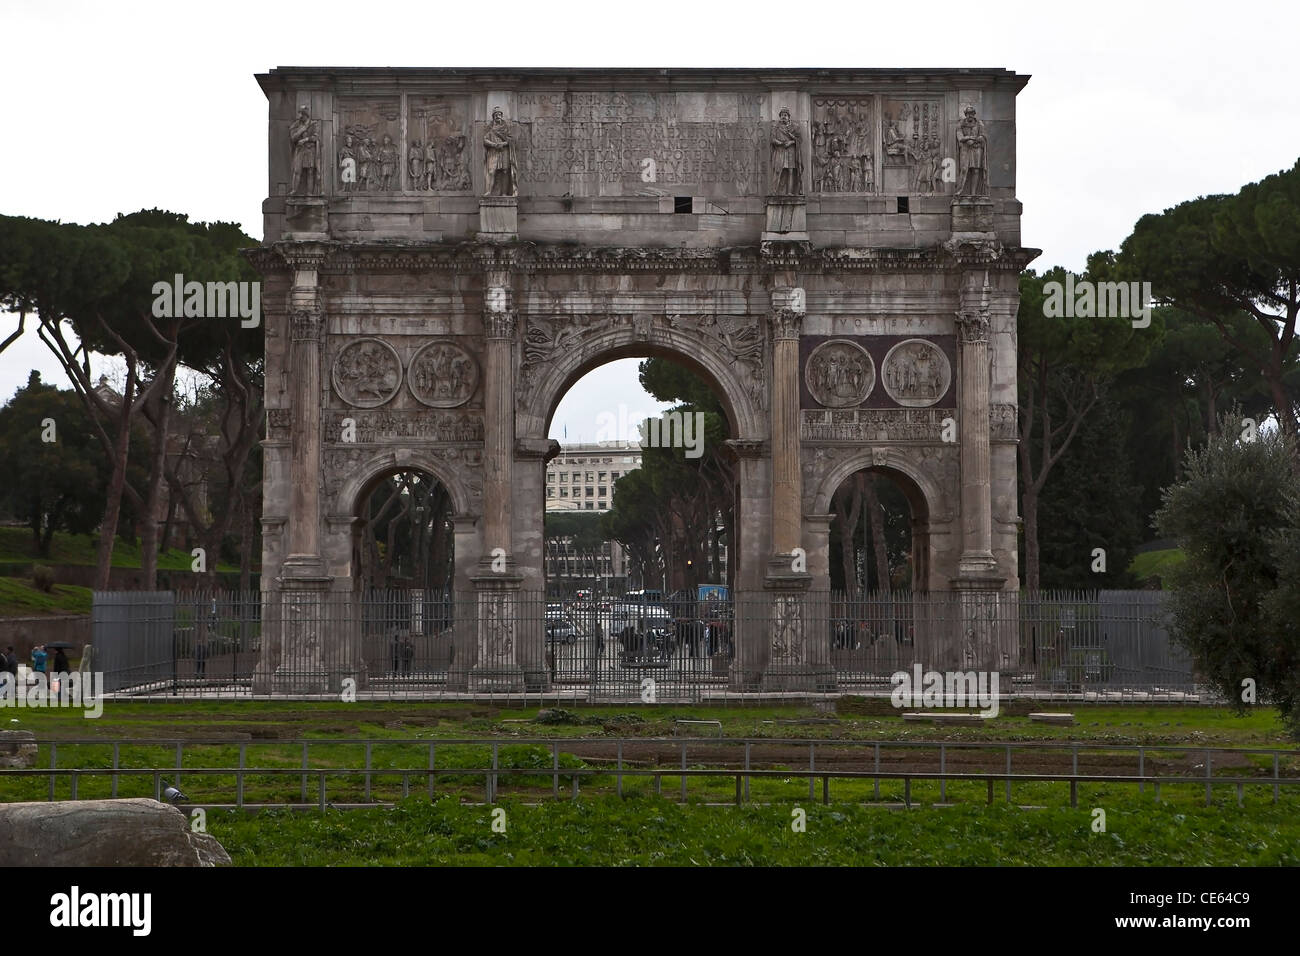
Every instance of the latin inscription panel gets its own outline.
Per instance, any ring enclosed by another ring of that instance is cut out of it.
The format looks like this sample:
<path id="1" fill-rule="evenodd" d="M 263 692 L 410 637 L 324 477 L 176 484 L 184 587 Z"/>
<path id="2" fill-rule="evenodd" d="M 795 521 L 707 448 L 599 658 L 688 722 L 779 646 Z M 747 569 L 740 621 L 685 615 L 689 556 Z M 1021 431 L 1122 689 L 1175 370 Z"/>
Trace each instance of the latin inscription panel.
<path id="1" fill-rule="evenodd" d="M 699 186 L 709 196 L 759 194 L 763 193 L 767 123 L 762 115 L 763 97 L 743 94 L 589 92 L 585 93 L 525 93 L 517 98 L 517 119 L 524 139 L 518 161 L 520 182 L 533 195 L 675 195 L 685 186 Z"/>

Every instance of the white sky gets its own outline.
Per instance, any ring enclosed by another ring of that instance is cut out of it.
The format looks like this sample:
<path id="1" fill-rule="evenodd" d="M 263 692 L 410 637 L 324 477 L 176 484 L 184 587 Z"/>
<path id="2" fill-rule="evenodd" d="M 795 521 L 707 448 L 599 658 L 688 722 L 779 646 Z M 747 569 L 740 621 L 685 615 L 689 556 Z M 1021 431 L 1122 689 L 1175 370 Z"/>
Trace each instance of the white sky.
<path id="1" fill-rule="evenodd" d="M 187 213 L 194 220 L 234 220 L 259 239 L 266 178 L 266 102 L 252 75 L 279 66 L 999 67 L 1033 76 L 1018 99 L 1018 196 L 1024 204 L 1023 243 L 1045 250 L 1035 266 L 1081 268 L 1090 251 L 1118 247 L 1139 216 L 1203 194 L 1226 192 L 1292 165 L 1300 153 L 1294 54 L 1300 31 L 1300 5 L 1290 2 L 1006 2 L 876 3 L 830 0 L 817 4 L 683 0 L 584 0 L 471 3 L 239 2 L 207 4 L 6 0 L 0 10 L 0 98 L 8 148 L 0 149 L 0 213 L 87 223 L 152 206 Z M 640 391 L 632 360 L 597 368 L 567 395 L 553 421 L 552 436 L 594 440 L 597 410 L 651 412 L 656 406 Z M 0 402 L 8 399 L 34 366 L 49 381 L 66 382 L 44 346 L 30 333 L 0 356 Z"/>

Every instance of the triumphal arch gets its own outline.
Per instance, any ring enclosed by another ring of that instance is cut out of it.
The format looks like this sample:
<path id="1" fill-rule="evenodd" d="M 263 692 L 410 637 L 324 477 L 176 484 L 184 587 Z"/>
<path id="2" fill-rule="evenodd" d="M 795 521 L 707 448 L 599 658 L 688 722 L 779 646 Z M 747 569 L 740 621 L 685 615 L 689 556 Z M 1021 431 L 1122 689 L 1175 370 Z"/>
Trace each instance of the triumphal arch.
<path id="1" fill-rule="evenodd" d="M 590 369 L 618 357 L 661 355 L 683 362 L 713 384 L 727 413 L 737 471 L 736 592 L 766 599 L 766 623 L 745 628 L 732 677 L 736 687 L 820 690 L 834 685 L 823 642 L 801 622 L 804 595 L 828 587 L 830 501 L 841 480 L 864 468 L 892 477 L 913 507 L 913 586 L 978 596 L 1017 591 L 1016 356 L 1017 276 L 1036 252 L 1021 246 L 1015 155 L 1015 97 L 1029 78 L 1004 70 L 574 70 L 277 68 L 257 78 L 269 101 L 269 169 L 263 245 L 251 256 L 264 279 L 266 370 L 263 589 L 280 622 L 258 674 L 263 689 L 302 692 L 336 688 L 350 636 L 318 609 L 356 590 L 358 503 L 375 481 L 399 468 L 419 468 L 444 484 L 453 509 L 456 592 L 476 596 L 473 620 L 460 622 L 450 685 L 469 691 L 546 689 L 542 625 L 511 618 L 511 600 L 543 588 L 542 517 L 549 420 L 563 392 Z"/>

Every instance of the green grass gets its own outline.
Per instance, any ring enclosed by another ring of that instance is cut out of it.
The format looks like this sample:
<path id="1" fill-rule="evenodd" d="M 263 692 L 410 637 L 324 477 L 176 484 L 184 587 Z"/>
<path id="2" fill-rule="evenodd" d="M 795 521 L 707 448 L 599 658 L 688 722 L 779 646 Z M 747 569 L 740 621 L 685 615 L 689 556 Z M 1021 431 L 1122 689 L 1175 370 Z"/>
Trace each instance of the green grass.
<path id="1" fill-rule="evenodd" d="M 0 527 L 0 563 L 95 566 L 97 562 L 96 555 L 98 536 L 85 534 L 75 535 L 57 531 L 52 538 L 49 557 L 43 557 L 36 554 L 30 529 L 14 527 Z M 141 568 L 141 548 L 139 542 L 129 543 L 119 537 L 114 540 L 113 566 L 123 568 Z M 193 558 L 189 551 L 170 549 L 160 553 L 158 567 L 162 570 L 191 570 Z M 223 563 L 217 567 L 222 571 L 237 571 L 238 567 Z"/>
<path id="2" fill-rule="evenodd" d="M 91 614 L 92 589 L 73 585 L 54 585 L 51 592 L 47 593 L 36 588 L 30 579 L 7 577 L 0 577 L 0 617 L 16 617 L 46 614 Z"/>
<path id="3" fill-rule="evenodd" d="M 1229 807 L 1180 807 L 1150 803 L 1106 804 L 1106 833 L 1094 832 L 1092 807 L 1027 810 L 1004 805 L 895 810 L 844 804 L 825 806 L 804 802 L 806 832 L 794 831 L 795 805 L 729 807 L 682 805 L 651 797 L 605 797 L 527 806 L 513 801 L 503 803 L 505 832 L 494 832 L 492 807 L 465 805 L 447 797 L 431 803 L 414 797 L 393 808 L 309 813 L 273 810 L 253 815 L 221 810 L 208 813 L 208 831 L 225 846 L 237 866 L 600 865 L 764 865 L 1123 866 L 1160 864 L 1189 866 L 1300 865 L 1300 829 L 1294 804 Z"/>
<path id="4" fill-rule="evenodd" d="M 1158 576 L 1164 581 L 1173 569 L 1185 562 L 1186 556 L 1180 548 L 1144 552 L 1134 556 L 1128 570 L 1141 581 L 1153 576 Z"/>

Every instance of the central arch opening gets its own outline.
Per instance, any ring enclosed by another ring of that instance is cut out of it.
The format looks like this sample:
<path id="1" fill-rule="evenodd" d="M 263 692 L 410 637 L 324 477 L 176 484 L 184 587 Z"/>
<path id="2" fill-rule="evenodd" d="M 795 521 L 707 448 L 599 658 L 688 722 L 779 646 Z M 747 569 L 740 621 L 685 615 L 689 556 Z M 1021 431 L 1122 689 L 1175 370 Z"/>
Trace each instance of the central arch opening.
<path id="1" fill-rule="evenodd" d="M 678 355 L 642 349 L 633 361 L 625 348 L 574 371 L 548 412 L 548 432 L 562 447 L 546 466 L 543 499 L 548 662 L 555 680 L 591 679 L 595 690 L 617 684 L 624 693 L 649 678 L 661 689 L 677 680 L 696 681 L 715 672 L 724 680 L 731 653 L 731 595 L 734 586 L 739 477 L 737 462 L 727 443 L 735 432 L 721 389 L 701 366 Z"/>

